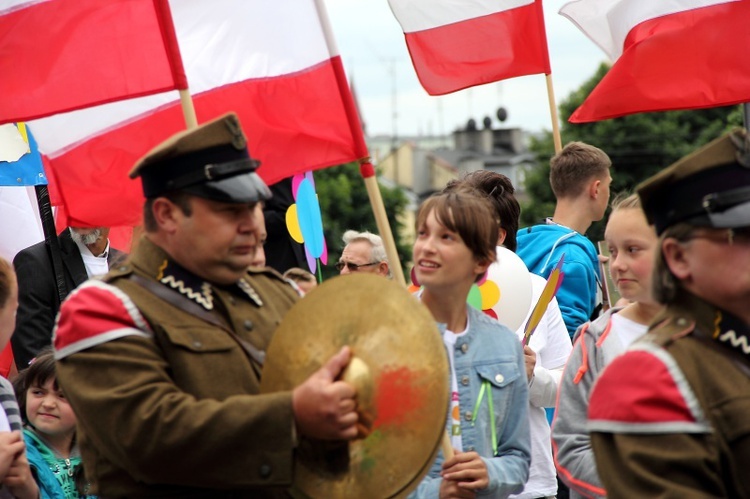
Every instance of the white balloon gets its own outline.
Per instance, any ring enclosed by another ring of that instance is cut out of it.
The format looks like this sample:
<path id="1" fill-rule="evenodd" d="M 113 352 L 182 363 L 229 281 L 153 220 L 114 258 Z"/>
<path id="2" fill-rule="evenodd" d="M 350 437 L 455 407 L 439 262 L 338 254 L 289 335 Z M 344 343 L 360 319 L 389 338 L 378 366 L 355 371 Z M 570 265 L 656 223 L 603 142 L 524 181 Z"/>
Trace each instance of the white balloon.
<path id="1" fill-rule="evenodd" d="M 521 326 L 532 304 L 532 284 L 529 272 L 523 261 L 513 252 L 504 247 L 497 246 L 497 260 L 488 269 L 487 280 L 495 283 L 499 289 L 500 296 L 496 303 L 490 307 L 497 315 L 498 321 L 514 332 Z"/>

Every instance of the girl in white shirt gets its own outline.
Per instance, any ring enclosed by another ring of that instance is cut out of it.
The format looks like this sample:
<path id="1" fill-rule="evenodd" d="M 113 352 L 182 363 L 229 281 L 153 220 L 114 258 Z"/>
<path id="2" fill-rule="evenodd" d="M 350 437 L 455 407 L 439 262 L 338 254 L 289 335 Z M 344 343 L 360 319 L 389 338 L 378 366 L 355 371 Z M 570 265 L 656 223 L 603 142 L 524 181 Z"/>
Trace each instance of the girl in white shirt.
<path id="1" fill-rule="evenodd" d="M 618 196 L 612 203 L 612 210 L 605 232 L 605 239 L 611 255 L 609 261 L 610 273 L 622 297 L 630 301 L 627 306 L 611 308 L 596 320 L 580 327 L 576 333 L 572 355 L 566 365 L 559 390 L 555 419 L 552 426 L 553 450 L 558 476 L 570 487 L 571 497 L 606 497 L 606 492 L 599 479 L 586 425 L 590 392 L 601 370 L 638 338 L 647 332 L 648 325 L 663 307 L 652 298 L 652 274 L 658 246 L 658 239 L 654 228 L 648 224 L 637 195 L 626 197 Z"/>

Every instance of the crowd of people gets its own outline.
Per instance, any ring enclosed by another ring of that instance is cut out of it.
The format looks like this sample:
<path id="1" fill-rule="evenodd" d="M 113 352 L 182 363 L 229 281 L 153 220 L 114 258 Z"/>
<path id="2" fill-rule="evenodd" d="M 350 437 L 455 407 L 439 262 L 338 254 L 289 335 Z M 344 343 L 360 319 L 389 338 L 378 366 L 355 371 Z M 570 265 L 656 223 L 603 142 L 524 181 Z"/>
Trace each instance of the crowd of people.
<path id="1" fill-rule="evenodd" d="M 450 445 L 440 450 L 411 493 L 413 498 L 684 497 L 750 497 L 750 482 L 743 471 L 750 462 L 750 443 L 745 425 L 750 385 L 750 140 L 744 130 L 726 134 L 613 200 L 605 234 L 609 271 L 624 302 L 602 310 L 600 258 L 585 232 L 592 222 L 602 219 L 610 203 L 611 161 L 602 149 L 574 141 L 551 160 L 550 181 L 557 203 L 553 214 L 539 225 L 519 229 L 520 206 L 509 178 L 483 169 L 465 174 L 423 202 L 416 216 L 412 261 L 419 288 L 415 296 L 434 318 L 448 358 L 450 395 L 445 428 Z M 65 263 L 65 289 L 57 285 L 46 242 L 21 251 L 11 264 L 0 257 L 0 349 L 11 343 L 20 372 L 10 381 L 0 376 L 0 498 L 161 497 L 287 497 L 295 475 L 295 456 L 303 440 L 332 445 L 363 437 L 356 388 L 341 377 L 353 353 L 345 346 L 291 391 L 260 394 L 266 348 L 288 310 L 318 285 L 316 276 L 300 267 L 299 251 L 269 225 L 288 202 L 289 185 L 266 186 L 258 175 L 236 115 L 229 114 L 174 136 L 145 155 L 130 172 L 144 190 L 144 232 L 128 256 L 110 247 L 106 229 L 69 228 L 59 236 Z M 527 342 L 523 325 L 516 332 L 466 303 L 472 287 L 485 277 L 501 246 L 518 254 L 529 268 L 533 306 L 543 296 L 547 277 L 561 260 L 563 281 Z M 335 266 L 342 276 L 368 272 L 390 279 L 391 269 L 380 236 L 352 230 L 344 233 L 344 250 Z"/>

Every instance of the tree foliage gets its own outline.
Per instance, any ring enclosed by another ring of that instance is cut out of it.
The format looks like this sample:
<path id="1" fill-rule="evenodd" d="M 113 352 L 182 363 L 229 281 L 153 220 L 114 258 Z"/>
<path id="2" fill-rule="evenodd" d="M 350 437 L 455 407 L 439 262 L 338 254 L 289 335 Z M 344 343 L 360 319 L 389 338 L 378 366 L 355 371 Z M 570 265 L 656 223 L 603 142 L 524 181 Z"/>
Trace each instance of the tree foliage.
<path id="1" fill-rule="evenodd" d="M 328 253 L 328 266 L 323 268 L 324 279 L 337 274 L 333 264 L 338 261 L 344 246 L 342 237 L 345 230 L 369 231 L 375 234 L 379 233 L 364 181 L 360 174 L 357 162 L 315 171 L 315 182 L 321 209 L 324 232 Z M 406 207 L 407 199 L 401 190 L 380 185 L 380 191 L 401 262 L 410 260 L 410 248 L 403 246 L 399 237 L 401 226 L 398 217 Z"/>
<path id="2" fill-rule="evenodd" d="M 591 78 L 559 104 L 563 144 L 573 141 L 580 141 L 600 147 L 612 158 L 612 192 L 633 191 L 636 185 L 700 146 L 717 137 L 726 130 L 741 124 L 741 106 L 733 106 L 698 110 L 643 113 L 586 124 L 573 124 L 568 122 L 569 118 L 609 70 L 608 64 L 602 64 Z M 538 158 L 537 168 L 527 174 L 526 186 L 532 201 L 524 206 L 522 213 L 522 225 L 530 225 L 553 213 L 555 200 L 549 184 L 549 160 L 555 152 L 551 132 L 546 132 L 540 137 L 532 140 L 531 148 Z M 593 224 L 587 233 L 593 240 L 602 240 L 606 217 L 603 221 Z"/>

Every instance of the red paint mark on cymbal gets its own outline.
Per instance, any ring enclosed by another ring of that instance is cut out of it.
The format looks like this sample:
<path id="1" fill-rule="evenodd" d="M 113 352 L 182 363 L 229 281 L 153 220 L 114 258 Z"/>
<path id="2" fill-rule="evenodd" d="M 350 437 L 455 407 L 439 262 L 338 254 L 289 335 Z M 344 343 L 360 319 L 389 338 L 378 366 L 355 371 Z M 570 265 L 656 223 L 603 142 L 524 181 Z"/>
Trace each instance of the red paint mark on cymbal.
<path id="1" fill-rule="evenodd" d="M 405 367 L 401 367 L 394 369 L 382 371 L 377 384 L 376 405 L 376 416 L 373 428 L 403 424 L 411 413 L 423 407 L 426 396 L 424 384 L 419 382 L 419 378 L 424 375 Z"/>

